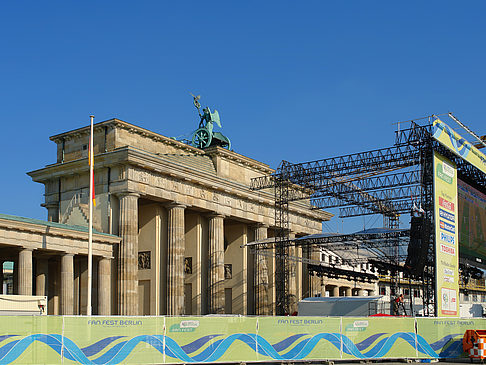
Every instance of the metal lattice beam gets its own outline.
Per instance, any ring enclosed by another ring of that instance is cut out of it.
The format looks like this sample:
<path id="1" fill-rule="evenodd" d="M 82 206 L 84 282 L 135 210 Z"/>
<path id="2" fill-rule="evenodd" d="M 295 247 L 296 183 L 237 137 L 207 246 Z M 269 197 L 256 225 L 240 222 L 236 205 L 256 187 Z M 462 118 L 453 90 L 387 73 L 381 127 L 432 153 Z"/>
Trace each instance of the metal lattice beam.
<path id="1" fill-rule="evenodd" d="M 314 209 L 326 209 L 338 207 L 342 207 L 352 205 L 356 205 L 367 208 L 377 214 L 390 213 L 397 213 L 397 207 L 395 207 L 394 201 L 397 200 L 409 199 L 411 196 L 420 197 L 422 187 L 416 185 L 414 186 L 396 187 L 388 189 L 384 189 L 370 193 L 362 192 L 358 190 L 352 191 L 348 191 L 341 193 L 336 193 L 332 196 L 315 199 L 310 199 Z"/>
<path id="2" fill-rule="evenodd" d="M 326 180 L 369 172 L 374 172 L 406 167 L 418 164 L 420 159 L 420 155 L 419 151 L 416 147 L 409 145 L 400 146 L 381 149 L 309 162 L 288 165 L 276 172 L 274 176 L 265 176 L 252 179 L 250 189 L 257 190 L 274 187 L 277 180 L 286 180 L 292 184 L 298 185 L 304 188 L 313 190 L 326 184 Z"/>
<path id="3" fill-rule="evenodd" d="M 332 196 L 339 193 L 353 192 L 357 190 L 366 192 L 396 187 L 401 187 L 420 184 L 421 180 L 420 171 L 414 170 L 396 173 L 386 174 L 362 178 L 358 177 L 354 179 L 350 178 L 341 180 L 329 180 L 328 184 L 324 185 L 318 190 L 314 191 L 311 196 L 311 199 L 328 196 Z"/>
<path id="4" fill-rule="evenodd" d="M 339 218 L 344 218 L 360 216 L 372 215 L 377 213 L 372 207 L 360 206 L 352 206 L 348 207 L 343 207 L 339 209 Z M 393 201 L 394 212 L 397 214 L 409 213 L 414 206 L 414 202 L 409 199 L 407 200 L 397 201 Z"/>
<path id="5" fill-rule="evenodd" d="M 391 231 L 372 233 L 364 233 L 342 234 L 338 235 L 322 236 L 318 235 L 312 238 L 312 236 L 296 240 L 295 239 L 296 245 L 302 245 L 304 244 L 309 245 L 314 244 L 319 245 L 323 245 L 331 243 L 354 242 L 361 242 L 363 243 L 372 241 L 399 238 L 410 237 L 410 230 L 406 229 L 401 230 Z"/>

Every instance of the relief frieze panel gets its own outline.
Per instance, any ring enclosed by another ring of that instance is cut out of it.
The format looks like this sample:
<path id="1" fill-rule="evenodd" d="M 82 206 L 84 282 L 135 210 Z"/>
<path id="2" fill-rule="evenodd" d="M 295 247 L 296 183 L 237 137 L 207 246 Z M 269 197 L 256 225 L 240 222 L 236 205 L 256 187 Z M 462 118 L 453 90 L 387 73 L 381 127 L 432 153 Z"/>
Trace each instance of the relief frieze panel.
<path id="1" fill-rule="evenodd" d="M 178 180 L 174 178 L 138 168 L 129 168 L 126 173 L 130 180 L 172 193 L 182 194 L 181 201 L 186 198 L 190 198 L 194 199 L 193 205 L 198 205 L 198 200 L 201 207 L 206 207 L 206 203 L 212 203 L 224 206 L 238 211 L 245 212 L 272 219 L 274 218 L 274 209 L 252 201 L 248 201 L 238 196 L 233 196 L 226 192 L 215 191 L 206 189 L 200 185 L 187 181 Z M 311 229 L 318 229 L 319 222 L 291 213 L 289 214 L 290 223 Z"/>
<path id="2" fill-rule="evenodd" d="M 184 189 L 185 194 L 190 196 L 194 196 L 194 186 L 188 184 L 184 187 L 185 191 Z"/>
<path id="3" fill-rule="evenodd" d="M 228 207 L 253 213 L 258 213 L 262 214 L 264 212 L 264 208 L 254 203 L 248 203 L 239 198 L 234 197 L 227 193 L 215 191 L 207 190 L 200 186 L 190 182 L 177 180 L 168 176 L 160 175 L 156 173 L 137 168 L 129 168 L 127 173 L 128 179 L 136 182 L 165 190 L 169 192 L 183 194 L 189 197 L 203 200 L 207 202 L 211 202 Z"/>
<path id="4" fill-rule="evenodd" d="M 151 186 L 169 191 L 207 200 L 213 200 L 213 193 L 187 181 L 181 181 L 168 176 L 161 175 L 153 172 L 144 170 L 137 168 L 129 168 L 128 179 L 140 183 L 146 184 Z M 220 200 L 219 196 L 214 197 L 214 201 L 218 201 Z"/>

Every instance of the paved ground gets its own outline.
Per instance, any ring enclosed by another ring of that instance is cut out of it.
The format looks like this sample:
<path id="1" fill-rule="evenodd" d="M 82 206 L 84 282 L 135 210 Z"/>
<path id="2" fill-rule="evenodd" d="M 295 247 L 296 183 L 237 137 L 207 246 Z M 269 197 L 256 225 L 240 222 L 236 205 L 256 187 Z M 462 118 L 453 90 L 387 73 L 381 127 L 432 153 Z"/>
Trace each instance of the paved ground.
<path id="1" fill-rule="evenodd" d="M 338 360 L 331 362 L 320 361 L 310 362 L 271 362 L 265 363 L 261 362 L 255 363 L 241 363 L 239 364 L 254 365 L 270 364 L 277 365 L 275 364 L 296 365 L 308 365 L 317 364 L 332 365 L 330 364 L 339 365 L 381 365 L 379 364 L 388 365 L 398 365 L 413 364 L 417 365 L 421 364 L 452 365 L 469 364 L 472 362 L 467 357 L 462 359 L 444 360 L 428 362 L 422 362 L 419 360 L 403 360 L 399 361 L 395 360 L 378 360 L 372 361 L 358 360 L 354 361 L 344 360 Z M 473 364 L 481 364 L 480 360 L 475 360 Z M 231 363 L 234 365 L 235 363 Z"/>
<path id="2" fill-rule="evenodd" d="M 335 361 L 334 364 L 337 365 L 351 365 L 370 364 L 374 364 L 379 365 L 377 364 L 392 365 L 403 365 L 408 363 L 415 364 L 429 364 L 444 365 L 451 364 L 456 365 L 465 364 L 469 364 L 471 363 L 470 359 L 455 359 L 451 360 L 447 360 L 433 361 L 428 363 L 426 362 L 422 362 L 419 360 L 412 360 L 406 361 L 408 360 L 399 361 L 393 360 L 387 361 L 381 360 L 365 362 L 367 361 L 357 361 L 353 362 L 345 361 Z M 478 364 L 482 363 L 478 360 L 475 360 L 474 363 Z"/>

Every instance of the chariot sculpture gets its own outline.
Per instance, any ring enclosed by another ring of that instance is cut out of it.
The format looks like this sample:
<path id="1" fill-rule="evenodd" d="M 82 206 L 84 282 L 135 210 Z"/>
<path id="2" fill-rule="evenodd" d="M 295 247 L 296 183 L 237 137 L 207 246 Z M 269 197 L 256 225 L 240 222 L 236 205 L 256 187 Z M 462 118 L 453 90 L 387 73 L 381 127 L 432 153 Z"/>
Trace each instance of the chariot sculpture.
<path id="1" fill-rule="evenodd" d="M 201 105 L 199 102 L 200 96 L 194 96 L 192 93 L 194 104 L 198 111 L 200 120 L 198 129 L 193 133 L 192 140 L 192 144 L 193 146 L 201 149 L 213 146 L 219 146 L 224 148 L 231 149 L 231 143 L 229 139 L 220 132 L 213 132 L 213 124 L 216 124 L 220 128 L 222 127 L 218 111 L 211 112 L 210 107 L 203 108 L 201 114 Z"/>

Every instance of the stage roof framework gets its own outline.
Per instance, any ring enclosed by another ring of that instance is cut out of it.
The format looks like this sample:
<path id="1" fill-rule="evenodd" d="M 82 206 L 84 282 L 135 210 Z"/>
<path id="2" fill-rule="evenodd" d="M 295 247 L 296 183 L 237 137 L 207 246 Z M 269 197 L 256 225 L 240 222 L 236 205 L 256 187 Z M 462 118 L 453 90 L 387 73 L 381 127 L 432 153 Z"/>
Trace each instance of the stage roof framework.
<path id="1" fill-rule="evenodd" d="M 368 263 L 370 258 L 381 259 L 385 257 L 391 262 L 395 260 L 395 255 L 388 250 L 391 240 L 397 241 L 399 248 L 399 257 L 402 262 L 406 259 L 410 233 L 410 229 L 400 229 L 372 228 L 349 234 L 325 233 L 306 236 L 298 238 L 293 241 L 296 246 L 316 245 L 332 252 L 341 257 L 343 264 L 347 264 L 353 266 Z"/>
<path id="2" fill-rule="evenodd" d="M 457 122 L 452 113 L 441 115 L 434 115 L 397 124 L 394 146 L 390 147 L 342 156 L 301 163 L 282 162 L 274 174 L 253 179 L 251 183 L 251 189 L 256 190 L 273 188 L 275 193 L 275 224 L 277 228 L 274 245 L 277 259 L 276 281 L 277 301 L 277 314 L 285 314 L 288 307 L 288 263 L 289 247 L 295 244 L 302 245 L 323 245 L 333 250 L 362 246 L 377 254 L 380 259 L 396 266 L 403 261 L 404 249 L 407 244 L 405 237 L 407 233 L 387 233 L 390 237 L 375 238 L 371 235 L 355 235 L 325 236 L 296 240 L 289 240 L 289 225 L 288 206 L 289 202 L 304 199 L 308 199 L 315 209 L 339 208 L 339 217 L 344 218 L 375 214 L 383 215 L 386 228 L 397 230 L 399 226 L 399 214 L 409 213 L 414 209 L 422 212 L 427 224 L 432 224 L 433 214 L 433 186 L 432 151 L 435 150 L 456 163 L 459 177 L 482 190 L 486 189 L 486 175 L 448 150 L 432 138 L 432 122 L 438 117 L 449 117 Z M 431 305 L 433 285 L 427 278 L 433 277 L 434 263 L 433 245 L 429 249 L 427 263 L 423 278 L 427 309 Z M 261 250 L 273 246 L 267 244 L 259 246 Z M 401 129 L 404 124 L 408 128 Z"/>

